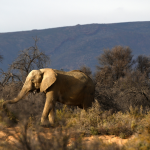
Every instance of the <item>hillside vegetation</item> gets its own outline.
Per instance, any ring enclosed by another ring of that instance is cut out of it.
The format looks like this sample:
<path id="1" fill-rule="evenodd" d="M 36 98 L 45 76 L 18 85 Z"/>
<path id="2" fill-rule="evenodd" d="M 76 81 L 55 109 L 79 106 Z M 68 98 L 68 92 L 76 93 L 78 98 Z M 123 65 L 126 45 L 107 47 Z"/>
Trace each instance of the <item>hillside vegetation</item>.
<path id="1" fill-rule="evenodd" d="M 96 57 L 102 53 L 103 49 L 111 48 L 117 45 L 128 46 L 132 49 L 134 56 L 137 56 L 141 54 L 149 55 L 150 42 L 150 22 L 132 22 L 130 23 L 103 24 L 75 25 L 77 26 L 64 27 L 48 29 L 27 31 L 14 32 L 10 33 L 0 33 L 0 53 L 2 53 L 5 58 L 1 67 L 3 70 L 7 70 L 9 64 L 11 64 L 17 56 L 19 51 L 23 50 L 26 48 L 31 46 L 33 42 L 32 37 L 36 37 L 36 36 L 40 39 L 38 43 L 39 49 L 43 51 L 51 57 L 51 63 L 50 67 L 57 69 L 71 70 L 79 68 L 82 64 L 90 67 L 92 71 L 95 71 L 95 66 L 99 64 L 97 64 Z"/>

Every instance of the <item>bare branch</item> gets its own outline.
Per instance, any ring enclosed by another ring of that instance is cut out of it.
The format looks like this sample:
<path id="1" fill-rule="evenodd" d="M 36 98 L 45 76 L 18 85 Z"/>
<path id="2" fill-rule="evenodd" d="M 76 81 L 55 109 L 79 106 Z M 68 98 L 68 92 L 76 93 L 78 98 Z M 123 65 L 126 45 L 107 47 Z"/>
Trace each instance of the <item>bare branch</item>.
<path id="1" fill-rule="evenodd" d="M 30 71 L 34 69 L 38 69 L 43 68 L 47 66 L 47 64 L 50 64 L 50 59 L 47 55 L 42 52 L 41 53 L 37 46 L 37 42 L 40 40 L 36 37 L 32 39 L 34 39 L 34 46 L 32 46 L 20 52 L 20 53 L 17 58 L 12 64 L 10 67 L 12 71 L 13 70 L 19 72 L 19 73 L 22 78 L 22 80 L 24 80 Z"/>

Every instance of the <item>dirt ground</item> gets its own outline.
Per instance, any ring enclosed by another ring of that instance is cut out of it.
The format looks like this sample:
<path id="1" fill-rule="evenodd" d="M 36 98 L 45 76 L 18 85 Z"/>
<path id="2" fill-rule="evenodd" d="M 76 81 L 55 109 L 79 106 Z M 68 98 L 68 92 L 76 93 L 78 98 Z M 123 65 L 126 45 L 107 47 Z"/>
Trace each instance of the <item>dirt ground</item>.
<path id="1" fill-rule="evenodd" d="M 95 138 L 99 138 L 100 139 L 105 143 L 115 143 L 120 146 L 122 146 L 128 141 L 134 138 L 134 136 L 131 136 L 131 137 L 127 139 L 123 139 L 114 135 L 99 135 L 101 136 L 96 136 L 86 137 L 83 139 L 87 142 L 92 142 Z"/>
<path id="2" fill-rule="evenodd" d="M 134 135 L 132 136 L 127 139 L 123 139 L 114 135 L 95 135 L 97 136 L 83 137 L 82 141 L 83 139 L 83 143 L 84 142 L 88 144 L 98 138 L 99 139 L 100 139 L 105 143 L 115 143 L 119 145 L 119 146 L 123 146 L 126 142 L 134 138 L 135 137 Z M 20 128 L 19 127 L 16 127 L 12 128 L 8 128 L 6 129 L 10 132 L 9 133 L 13 134 L 13 136 L 9 135 L 11 136 L 7 136 L 8 137 L 4 139 L 6 140 L 4 141 L 7 141 L 11 143 L 18 143 L 18 139 L 17 141 L 18 135 L 20 135 L 20 131 L 19 133 Z M 51 137 L 51 133 L 47 131 L 49 130 L 45 129 L 46 131 L 46 133 L 41 133 L 45 138 L 50 139 Z M 0 138 L 4 137 L 6 136 L 6 133 L 4 131 L 0 131 Z M 67 144 L 70 145 L 75 139 L 76 138 L 72 138 L 68 141 L 71 141 Z M 35 133 L 32 138 L 37 139 L 37 137 Z M 15 132 L 18 131 L 17 133 Z M 13 137 L 15 136 L 16 138 Z"/>

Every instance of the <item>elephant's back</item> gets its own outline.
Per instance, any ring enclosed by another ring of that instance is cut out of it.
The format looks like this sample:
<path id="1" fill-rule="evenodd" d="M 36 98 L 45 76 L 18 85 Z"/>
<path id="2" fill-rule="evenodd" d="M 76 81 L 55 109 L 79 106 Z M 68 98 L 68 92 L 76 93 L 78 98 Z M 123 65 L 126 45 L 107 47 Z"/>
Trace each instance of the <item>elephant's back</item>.
<path id="1" fill-rule="evenodd" d="M 71 82 L 71 85 L 83 87 L 86 85 L 87 86 L 92 90 L 96 88 L 95 87 L 92 79 L 87 75 L 81 71 L 79 70 L 73 70 L 68 72 L 57 70 L 54 71 L 58 74 L 58 79 L 60 76 L 60 80 L 67 81 L 65 82 L 69 84 L 67 84 L 68 86 Z"/>
<path id="2" fill-rule="evenodd" d="M 67 74 L 75 77 L 76 78 L 83 80 L 86 79 L 87 81 L 89 77 L 83 72 L 79 70 L 73 70 L 68 72 L 67 73 Z"/>
<path id="3" fill-rule="evenodd" d="M 74 70 L 67 73 L 73 76 L 75 77 L 73 78 L 75 78 L 81 82 L 82 86 L 83 90 L 84 89 L 91 94 L 94 94 L 95 92 L 95 85 L 92 79 L 87 75 L 81 71 L 79 70 Z"/>

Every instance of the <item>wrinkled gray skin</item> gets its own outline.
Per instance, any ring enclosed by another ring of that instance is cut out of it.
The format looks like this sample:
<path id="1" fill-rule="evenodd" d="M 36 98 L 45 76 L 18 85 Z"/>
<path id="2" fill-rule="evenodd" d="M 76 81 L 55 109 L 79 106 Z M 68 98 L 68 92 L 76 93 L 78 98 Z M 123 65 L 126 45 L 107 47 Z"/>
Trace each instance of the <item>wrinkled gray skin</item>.
<path id="1" fill-rule="evenodd" d="M 78 70 L 74 70 L 69 72 L 66 72 L 48 68 L 44 68 L 46 69 L 35 70 L 31 71 L 27 77 L 25 82 L 20 92 L 17 97 L 12 100 L 8 100 L 3 103 L 3 106 L 6 106 L 7 103 L 10 104 L 16 103 L 20 100 L 29 92 L 37 91 L 38 92 L 44 92 L 46 95 L 46 100 L 41 119 L 41 125 L 47 126 L 50 123 L 52 126 L 54 123 L 54 117 L 55 105 L 56 101 L 60 102 L 67 105 L 72 105 L 77 106 L 86 110 L 87 108 L 92 106 L 92 102 L 94 101 L 94 88 L 95 90 L 94 84 L 90 77 L 89 77 L 82 72 Z M 49 123 L 48 121 L 49 118 Z"/>

